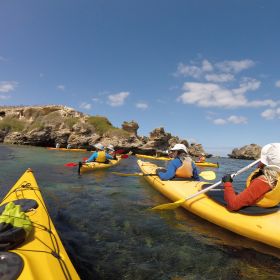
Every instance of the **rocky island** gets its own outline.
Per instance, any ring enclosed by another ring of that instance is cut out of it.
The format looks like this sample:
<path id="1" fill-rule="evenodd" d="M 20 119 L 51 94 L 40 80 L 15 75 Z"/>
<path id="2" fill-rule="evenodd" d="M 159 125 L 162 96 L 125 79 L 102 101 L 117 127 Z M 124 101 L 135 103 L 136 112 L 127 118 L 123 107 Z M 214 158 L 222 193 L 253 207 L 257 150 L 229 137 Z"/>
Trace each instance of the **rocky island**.
<path id="1" fill-rule="evenodd" d="M 48 147 L 54 147 L 57 142 L 62 147 L 66 147 L 68 143 L 74 148 L 85 148 L 90 151 L 95 143 L 100 142 L 105 145 L 112 144 L 118 149 L 122 149 L 136 153 L 141 153 L 149 155 L 153 155 L 159 151 L 165 151 L 176 143 L 182 143 L 187 146 L 192 156 L 199 156 L 203 151 L 208 157 L 212 155 L 206 153 L 201 144 L 189 144 L 187 140 L 181 139 L 166 132 L 162 127 L 153 129 L 149 136 L 139 136 L 137 133 L 139 126 L 137 122 L 133 121 L 124 121 L 121 128 L 114 127 L 106 117 L 102 116 L 91 116 L 74 110 L 68 107 L 57 105 L 51 105 L 47 106 L 4 106 L 0 107 L 0 142 L 10 144 L 30 145 Z"/>
<path id="2" fill-rule="evenodd" d="M 124 121 L 121 128 L 114 127 L 106 117 L 102 116 L 93 116 L 84 114 L 66 106 L 56 105 L 48 105 L 46 106 L 4 106 L 0 107 L 0 143 L 38 146 L 47 147 L 54 147 L 57 142 L 62 147 L 66 147 L 68 143 L 74 148 L 83 148 L 91 150 L 95 143 L 100 142 L 105 145 L 112 144 L 118 149 L 149 155 L 154 155 L 156 152 L 165 151 L 176 143 L 182 143 L 187 146 L 191 155 L 197 157 L 200 153 L 205 153 L 207 157 L 213 156 L 206 152 L 201 144 L 190 143 L 186 140 L 172 135 L 165 131 L 163 127 L 156 128 L 151 132 L 149 136 L 139 136 L 137 132 L 139 128 L 137 121 Z M 238 159 L 256 159 L 260 156 L 261 146 L 255 144 L 251 144 L 240 148 L 234 148 L 228 157 Z"/>

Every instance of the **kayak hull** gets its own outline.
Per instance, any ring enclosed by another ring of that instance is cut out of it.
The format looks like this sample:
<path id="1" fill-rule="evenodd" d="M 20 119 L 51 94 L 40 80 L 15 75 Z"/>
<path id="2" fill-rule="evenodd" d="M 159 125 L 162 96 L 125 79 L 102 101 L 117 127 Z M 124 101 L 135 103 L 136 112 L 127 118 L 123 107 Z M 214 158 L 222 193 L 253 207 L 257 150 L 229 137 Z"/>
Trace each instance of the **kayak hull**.
<path id="1" fill-rule="evenodd" d="M 25 241 L 14 249 L 8 251 L 18 254 L 23 260 L 24 264 L 22 272 L 17 279 L 22 280 L 31 280 L 39 279 L 43 280 L 58 279 L 80 279 L 68 256 L 56 230 L 50 217 L 38 186 L 32 171 L 29 168 L 20 178 L 4 198 L 0 204 L 2 205 L 8 202 L 20 199 L 34 199 L 38 204 L 38 208 L 26 213 L 33 225 L 33 229 Z M 54 257 L 55 254 L 60 257 Z"/>
<path id="2" fill-rule="evenodd" d="M 228 211 L 225 207 L 211 199 L 205 194 L 201 194 L 193 198 L 185 201 L 181 206 L 187 210 L 214 224 L 243 236 L 269 245 L 275 247 L 280 248 L 280 211 L 269 214 L 257 215 L 249 215 Z M 202 189 L 202 186 L 207 182 L 187 181 L 162 181 L 156 176 L 144 176 L 145 180 L 147 180 L 150 185 L 173 202 L 186 198 L 196 193 Z M 137 162 L 143 174 L 154 174 L 157 167 L 157 165 L 139 160 Z"/>
<path id="3" fill-rule="evenodd" d="M 114 166 L 120 162 L 121 158 L 122 157 L 118 157 L 117 160 L 110 160 L 110 162 L 108 163 L 101 163 L 95 162 L 83 163 L 81 167 L 80 168 L 80 172 L 83 173 L 97 170 L 110 168 L 110 167 Z"/>
<path id="4" fill-rule="evenodd" d="M 172 158 L 166 157 L 160 157 L 145 155 L 140 154 L 136 154 L 134 155 L 138 158 L 141 158 L 155 160 L 161 160 L 168 161 L 172 160 Z M 219 164 L 218 163 L 206 162 L 195 162 L 196 165 L 202 167 L 209 167 L 218 168 L 219 166 Z"/>
<path id="5" fill-rule="evenodd" d="M 77 149 L 79 148 L 75 149 L 60 148 L 48 147 L 46 148 L 49 150 L 55 150 L 62 151 L 77 152 L 87 152 L 87 149 Z"/>

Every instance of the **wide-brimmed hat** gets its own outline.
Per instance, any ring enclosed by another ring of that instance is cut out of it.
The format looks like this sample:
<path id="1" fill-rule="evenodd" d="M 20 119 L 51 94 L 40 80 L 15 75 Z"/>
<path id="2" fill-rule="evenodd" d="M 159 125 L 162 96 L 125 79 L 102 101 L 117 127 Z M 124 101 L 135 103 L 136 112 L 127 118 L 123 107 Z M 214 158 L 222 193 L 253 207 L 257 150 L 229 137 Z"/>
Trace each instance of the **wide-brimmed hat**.
<path id="1" fill-rule="evenodd" d="M 280 143 L 272 143 L 264 146 L 261 151 L 261 155 L 260 159 L 263 164 L 268 165 L 275 165 L 279 167 L 280 167 Z"/>
<path id="2" fill-rule="evenodd" d="M 175 144 L 173 148 L 170 149 L 171 151 L 182 150 L 187 153 L 188 153 L 188 151 L 185 145 L 183 144 Z"/>
<path id="3" fill-rule="evenodd" d="M 94 145 L 95 148 L 100 150 L 104 150 L 104 146 L 100 143 L 98 143 Z"/>
<path id="4" fill-rule="evenodd" d="M 112 150 L 110 151 L 115 151 L 114 148 L 115 147 L 111 144 L 110 143 L 107 147 L 107 149 Z"/>

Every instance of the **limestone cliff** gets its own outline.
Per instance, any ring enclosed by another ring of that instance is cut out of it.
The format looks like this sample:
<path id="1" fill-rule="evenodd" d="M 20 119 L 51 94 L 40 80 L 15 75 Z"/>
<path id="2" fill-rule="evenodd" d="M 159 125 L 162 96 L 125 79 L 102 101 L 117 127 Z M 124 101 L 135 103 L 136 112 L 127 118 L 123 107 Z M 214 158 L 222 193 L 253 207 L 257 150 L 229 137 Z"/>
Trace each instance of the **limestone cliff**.
<path id="1" fill-rule="evenodd" d="M 84 114 L 68 107 L 56 105 L 51 105 L 47 106 L 26 106 L 0 107 L 0 142 L 14 144 L 41 146 L 50 146 L 54 147 L 56 143 L 60 143 L 61 147 L 66 147 L 68 143 L 74 148 L 84 148 L 91 149 L 95 143 L 100 142 L 105 145 L 112 144 L 119 149 L 131 150 L 136 153 L 155 154 L 156 151 L 162 151 L 166 150 L 176 143 L 183 143 L 189 148 L 191 155 L 198 156 L 200 152 L 205 152 L 200 144 L 189 146 L 188 142 L 165 132 L 163 128 L 156 128 L 150 133 L 150 137 L 145 137 L 138 136 L 137 132 L 139 125 L 134 121 L 124 121 L 121 128 L 114 127 L 106 117 L 100 116 L 92 116 Z"/>

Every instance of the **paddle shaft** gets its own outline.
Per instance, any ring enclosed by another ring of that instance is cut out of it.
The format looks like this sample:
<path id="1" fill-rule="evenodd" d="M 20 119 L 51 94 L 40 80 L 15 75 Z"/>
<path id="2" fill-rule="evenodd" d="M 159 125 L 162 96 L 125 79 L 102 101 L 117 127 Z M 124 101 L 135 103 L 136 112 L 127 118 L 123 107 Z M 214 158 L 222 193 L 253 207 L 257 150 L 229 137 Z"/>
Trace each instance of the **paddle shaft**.
<path id="1" fill-rule="evenodd" d="M 196 193 L 186 198 L 185 201 L 197 196 L 200 194 L 205 193 L 210 190 L 214 188 L 222 183 L 222 181 L 220 181 L 216 183 Z M 259 159 L 255 161 L 250 164 L 239 170 L 235 173 L 231 174 L 232 179 L 233 178 L 238 175 L 246 171 L 255 165 L 261 160 Z"/>

